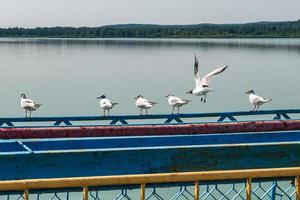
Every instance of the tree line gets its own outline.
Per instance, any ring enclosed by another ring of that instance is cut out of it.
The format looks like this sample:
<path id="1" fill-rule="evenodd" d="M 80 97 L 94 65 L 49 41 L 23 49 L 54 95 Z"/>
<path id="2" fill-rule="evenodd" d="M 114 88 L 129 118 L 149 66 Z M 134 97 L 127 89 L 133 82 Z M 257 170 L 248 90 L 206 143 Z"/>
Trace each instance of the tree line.
<path id="1" fill-rule="evenodd" d="M 26 28 L 17 27 L 11 28 L 0 28 L 0 37 L 49 37 L 56 38 L 54 37 L 67 38 L 244 38 L 255 38 L 278 37 L 284 37 L 293 38 L 300 37 L 300 20 L 296 21 L 272 22 L 260 22 L 241 24 L 207 24 L 185 25 L 162 25 L 140 24 L 111 25 L 99 27 L 81 27 L 77 28 L 73 27 L 48 27 Z"/>

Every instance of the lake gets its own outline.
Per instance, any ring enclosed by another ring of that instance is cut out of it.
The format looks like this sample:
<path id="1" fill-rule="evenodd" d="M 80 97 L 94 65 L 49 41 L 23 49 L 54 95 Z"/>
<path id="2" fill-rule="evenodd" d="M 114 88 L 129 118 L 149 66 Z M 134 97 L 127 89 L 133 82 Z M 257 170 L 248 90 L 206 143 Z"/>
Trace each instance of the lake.
<path id="1" fill-rule="evenodd" d="M 171 109 L 167 103 L 166 95 L 172 93 L 184 99 L 193 100 L 190 104 L 181 109 L 182 113 L 199 112 L 232 111 L 251 110 L 252 106 L 244 92 L 251 89 L 255 90 L 258 95 L 274 99 L 271 103 L 264 105 L 262 109 L 286 109 L 299 108 L 300 91 L 298 85 L 300 81 L 300 39 L 52 39 L 0 38 L 0 63 L 1 79 L 0 92 L 1 96 L 0 111 L 0 117 L 22 117 L 25 113 L 20 107 L 20 94 L 24 93 L 29 97 L 43 104 L 39 110 L 34 112 L 32 116 L 61 116 L 102 115 L 102 111 L 99 107 L 97 95 L 105 94 L 111 101 L 119 103 L 112 112 L 112 114 L 139 114 L 138 110 L 134 104 L 134 97 L 140 94 L 152 101 L 156 101 L 159 104 L 149 111 L 150 114 L 165 113 L 170 113 Z M 207 95 L 207 103 L 200 102 L 200 98 L 186 94 L 187 91 L 194 88 L 193 69 L 193 62 L 194 54 L 197 54 L 199 62 L 199 69 L 201 76 L 220 66 L 228 65 L 230 67 L 223 73 L 213 78 L 212 86 L 216 91 Z"/>

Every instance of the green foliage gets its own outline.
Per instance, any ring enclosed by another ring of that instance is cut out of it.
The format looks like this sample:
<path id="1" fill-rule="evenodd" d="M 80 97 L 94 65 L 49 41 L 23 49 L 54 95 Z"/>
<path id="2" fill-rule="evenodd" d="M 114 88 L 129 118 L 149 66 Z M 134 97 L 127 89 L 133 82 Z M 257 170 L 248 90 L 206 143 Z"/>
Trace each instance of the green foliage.
<path id="1" fill-rule="evenodd" d="M 236 38 L 245 37 L 249 38 L 256 37 L 254 38 L 275 37 L 300 37 L 300 20 L 296 21 L 278 22 L 262 22 L 242 24 L 208 24 L 186 25 L 162 25 L 136 24 L 114 25 L 98 27 L 82 27 L 78 28 L 70 27 L 48 27 L 26 28 L 21 28 L 17 27 L 13 28 L 0 29 L 0 37 L 45 37 L 80 38 L 221 38 Z"/>

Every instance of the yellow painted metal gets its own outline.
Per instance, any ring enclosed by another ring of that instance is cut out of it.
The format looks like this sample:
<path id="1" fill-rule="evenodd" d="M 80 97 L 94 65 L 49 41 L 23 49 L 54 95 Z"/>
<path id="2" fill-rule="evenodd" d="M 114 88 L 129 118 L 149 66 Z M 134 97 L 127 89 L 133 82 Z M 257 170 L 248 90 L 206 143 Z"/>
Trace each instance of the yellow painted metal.
<path id="1" fill-rule="evenodd" d="M 295 179 L 296 185 L 296 200 L 300 200 L 300 177 L 298 176 L 296 176 L 296 181 Z"/>
<path id="2" fill-rule="evenodd" d="M 74 187 L 90 186 L 117 185 L 134 185 L 154 183 L 163 183 L 186 182 L 204 181 L 221 180 L 238 180 L 247 179 L 248 177 L 255 178 L 289 177 L 295 177 L 300 175 L 300 167 L 295 167 L 291 168 L 282 168 L 260 169 L 235 170 L 215 171 L 194 172 L 174 173 L 146 174 L 132 175 L 110 176 L 83 177 L 69 178 L 36 179 L 3 181 L 0 181 L 0 191 L 18 190 L 35 189 L 67 188 Z"/>
<path id="3" fill-rule="evenodd" d="M 200 193 L 199 186 L 199 181 L 195 181 L 194 192 L 194 200 L 199 200 L 199 191 Z"/>
<path id="4" fill-rule="evenodd" d="M 252 186 L 252 178 L 250 177 L 247 178 L 246 187 L 246 200 L 251 200 Z"/>
<path id="5" fill-rule="evenodd" d="M 88 188 L 89 187 L 85 186 L 83 188 L 83 200 L 88 200 Z"/>
<path id="6" fill-rule="evenodd" d="M 29 200 L 29 190 L 25 189 L 27 190 L 24 190 L 24 200 Z"/>
<path id="7" fill-rule="evenodd" d="M 141 184 L 140 193 L 140 200 L 145 200 L 145 184 Z"/>

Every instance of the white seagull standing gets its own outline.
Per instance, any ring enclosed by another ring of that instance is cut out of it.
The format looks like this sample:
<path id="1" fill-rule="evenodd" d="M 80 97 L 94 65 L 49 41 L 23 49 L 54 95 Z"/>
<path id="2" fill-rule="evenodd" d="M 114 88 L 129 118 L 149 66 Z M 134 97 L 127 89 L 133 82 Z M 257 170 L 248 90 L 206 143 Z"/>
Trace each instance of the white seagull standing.
<path id="1" fill-rule="evenodd" d="M 191 101 L 189 100 L 182 100 L 182 99 L 178 97 L 173 95 L 174 94 L 170 94 L 166 96 L 168 99 L 168 104 L 173 107 L 172 112 L 172 114 L 174 114 L 174 110 L 176 106 L 177 108 L 177 112 L 178 110 L 177 114 L 179 114 L 179 108 L 184 105 L 188 104 Z"/>
<path id="2" fill-rule="evenodd" d="M 29 111 L 30 115 L 30 119 L 31 117 L 31 112 L 34 111 L 39 108 L 42 104 L 37 103 L 32 100 L 27 98 L 25 94 L 21 94 L 21 101 L 20 103 L 22 108 L 25 109 L 25 118 L 27 118 L 27 111 Z"/>
<path id="3" fill-rule="evenodd" d="M 102 96 L 97 97 L 97 99 L 100 99 L 100 106 L 103 110 L 104 116 L 106 116 L 106 109 L 108 112 L 108 116 L 110 115 L 110 111 L 114 106 L 118 104 L 119 103 L 110 103 L 112 102 L 108 99 L 107 99 L 105 95 L 100 95 Z"/>
<path id="4" fill-rule="evenodd" d="M 195 54 L 194 63 L 194 72 L 195 86 L 196 84 L 195 89 L 188 91 L 187 94 L 192 94 L 198 96 L 205 96 L 203 97 L 205 98 L 201 97 L 201 102 L 203 101 L 205 104 L 206 100 L 206 96 L 208 92 L 214 91 L 213 89 L 209 87 L 211 80 L 213 76 L 221 73 L 226 70 L 226 69 L 228 66 L 218 68 L 211 72 L 206 75 L 201 79 L 199 75 L 198 62 L 196 55 Z"/>
<path id="5" fill-rule="evenodd" d="M 142 115 L 142 110 L 145 109 L 146 111 L 146 115 L 148 114 L 147 111 L 149 109 L 158 103 L 156 102 L 151 102 L 146 99 L 141 95 L 139 95 L 133 99 L 136 99 L 135 103 L 136 107 L 140 109 L 140 115 Z"/>
<path id="6" fill-rule="evenodd" d="M 254 105 L 254 109 L 251 111 L 258 111 L 259 107 L 264 104 L 268 102 L 272 101 L 272 99 L 266 99 L 260 96 L 255 94 L 254 90 L 250 90 L 245 93 L 245 94 L 249 95 L 249 99 L 250 103 L 252 103 Z"/>

